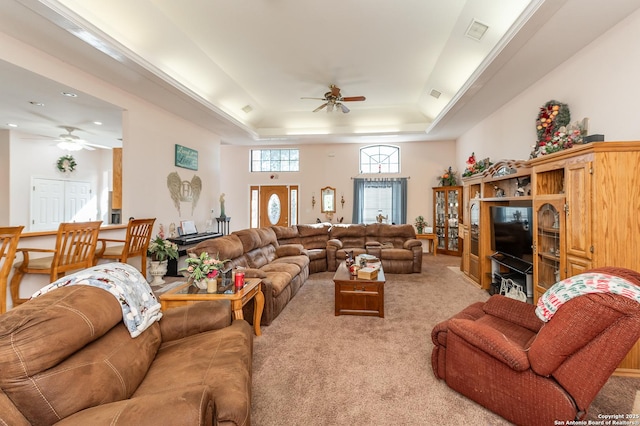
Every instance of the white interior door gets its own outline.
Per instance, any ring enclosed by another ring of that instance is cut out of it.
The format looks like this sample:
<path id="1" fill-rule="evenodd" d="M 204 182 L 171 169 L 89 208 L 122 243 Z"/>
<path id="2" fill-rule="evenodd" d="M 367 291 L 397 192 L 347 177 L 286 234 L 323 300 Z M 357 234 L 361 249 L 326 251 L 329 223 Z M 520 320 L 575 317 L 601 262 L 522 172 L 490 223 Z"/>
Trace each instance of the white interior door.
<path id="1" fill-rule="evenodd" d="M 30 231 L 56 230 L 61 222 L 85 221 L 94 220 L 97 216 L 97 209 L 96 200 L 92 197 L 91 182 L 70 181 L 53 179 L 32 178 L 31 207 L 31 221 Z"/>

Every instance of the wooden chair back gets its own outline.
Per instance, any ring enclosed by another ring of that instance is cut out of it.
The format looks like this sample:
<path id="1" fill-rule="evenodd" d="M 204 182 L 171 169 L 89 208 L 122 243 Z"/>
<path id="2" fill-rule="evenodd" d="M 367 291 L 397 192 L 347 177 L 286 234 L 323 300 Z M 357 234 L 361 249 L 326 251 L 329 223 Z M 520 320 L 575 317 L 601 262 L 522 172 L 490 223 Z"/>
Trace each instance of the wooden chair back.
<path id="1" fill-rule="evenodd" d="M 0 227 L 0 314 L 5 313 L 6 311 L 7 289 L 7 284 L 8 276 L 11 270 L 15 256 L 20 236 L 24 226 L 18 226 L 14 227 Z"/>
<path id="2" fill-rule="evenodd" d="M 150 243 L 155 218 L 149 219 L 130 219 L 127 230 L 125 245 L 122 256 L 121 262 L 125 263 L 129 257 L 143 256 L 145 259 L 147 255 L 147 250 Z"/>
<path id="3" fill-rule="evenodd" d="M 55 281 L 58 277 L 68 271 L 88 268 L 93 266 L 95 252 L 97 244 L 99 232 L 102 221 L 61 223 L 58 230 L 55 251 L 50 273 L 51 282 Z"/>

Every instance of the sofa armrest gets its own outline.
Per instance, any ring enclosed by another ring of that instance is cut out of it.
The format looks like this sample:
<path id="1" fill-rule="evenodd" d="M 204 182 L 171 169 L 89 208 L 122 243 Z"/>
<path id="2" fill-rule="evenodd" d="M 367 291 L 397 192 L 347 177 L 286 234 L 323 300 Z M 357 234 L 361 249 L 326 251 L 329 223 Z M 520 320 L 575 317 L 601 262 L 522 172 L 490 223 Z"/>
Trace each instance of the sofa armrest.
<path id="1" fill-rule="evenodd" d="M 537 333 L 544 323 L 536 316 L 535 311 L 536 306 L 500 295 L 493 295 L 484 304 L 483 309 L 486 314 L 494 316 L 528 329 Z"/>
<path id="2" fill-rule="evenodd" d="M 331 247 L 337 250 L 343 248 L 343 242 L 337 239 L 331 239 L 327 241 L 327 246 L 328 248 Z"/>
<path id="3" fill-rule="evenodd" d="M 180 339 L 188 336 L 212 330 L 220 329 L 231 325 L 231 308 L 229 300 L 213 300 L 211 301 L 204 301 L 184 306 L 176 307 L 163 311 L 163 316 L 159 322 L 162 340 L 164 342 Z"/>
<path id="4" fill-rule="evenodd" d="M 131 425 L 172 425 L 185 424 L 212 425 L 216 414 L 211 389 L 206 385 L 195 385 L 141 396 L 100 405 L 82 410 L 56 423 L 56 425 L 66 426 L 71 425 L 112 425 L 116 424 Z"/>
<path id="5" fill-rule="evenodd" d="M 300 244 L 285 244 L 287 245 L 282 245 L 276 248 L 276 256 L 280 258 L 280 257 L 295 256 L 305 254 L 304 247 Z"/>
<path id="6" fill-rule="evenodd" d="M 486 353 L 505 364 L 515 371 L 524 371 L 530 368 L 530 364 L 528 358 L 527 353 L 523 347 L 517 344 L 495 329 L 484 326 L 475 321 L 466 319 L 451 319 L 449 322 L 449 328 L 448 332 L 456 335 L 469 344 L 477 349 Z"/>
<path id="7" fill-rule="evenodd" d="M 406 249 L 411 249 L 414 247 L 422 247 L 422 243 L 421 240 L 417 239 L 407 239 L 403 244 L 403 248 Z"/>

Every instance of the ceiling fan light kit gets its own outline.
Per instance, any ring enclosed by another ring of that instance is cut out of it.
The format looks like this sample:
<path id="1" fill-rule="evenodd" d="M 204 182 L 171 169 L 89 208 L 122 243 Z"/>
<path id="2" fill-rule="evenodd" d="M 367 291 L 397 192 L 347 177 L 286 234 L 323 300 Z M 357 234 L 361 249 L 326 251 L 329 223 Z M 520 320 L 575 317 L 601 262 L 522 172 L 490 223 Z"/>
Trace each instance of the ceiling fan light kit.
<path id="1" fill-rule="evenodd" d="M 333 84 L 329 86 L 330 90 L 324 94 L 324 98 L 316 98 L 304 97 L 301 99 L 312 99 L 324 101 L 326 102 L 312 111 L 317 112 L 325 108 L 327 113 L 332 112 L 334 109 L 343 113 L 349 113 L 350 109 L 341 102 L 364 101 L 367 99 L 363 96 L 343 97 L 340 92 L 340 88 Z"/>

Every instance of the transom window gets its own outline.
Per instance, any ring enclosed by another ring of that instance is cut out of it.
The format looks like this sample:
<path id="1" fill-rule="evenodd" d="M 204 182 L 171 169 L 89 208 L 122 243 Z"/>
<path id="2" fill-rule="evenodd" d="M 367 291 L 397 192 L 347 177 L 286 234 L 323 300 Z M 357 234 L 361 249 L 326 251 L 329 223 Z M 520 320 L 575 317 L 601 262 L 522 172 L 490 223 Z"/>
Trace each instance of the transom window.
<path id="1" fill-rule="evenodd" d="M 377 145 L 360 148 L 360 174 L 375 173 L 399 173 L 399 147 L 388 145 Z"/>
<path id="2" fill-rule="evenodd" d="M 290 171 L 295 172 L 299 171 L 299 149 L 266 149 L 262 150 L 251 150 L 251 172 L 283 172 Z"/>

